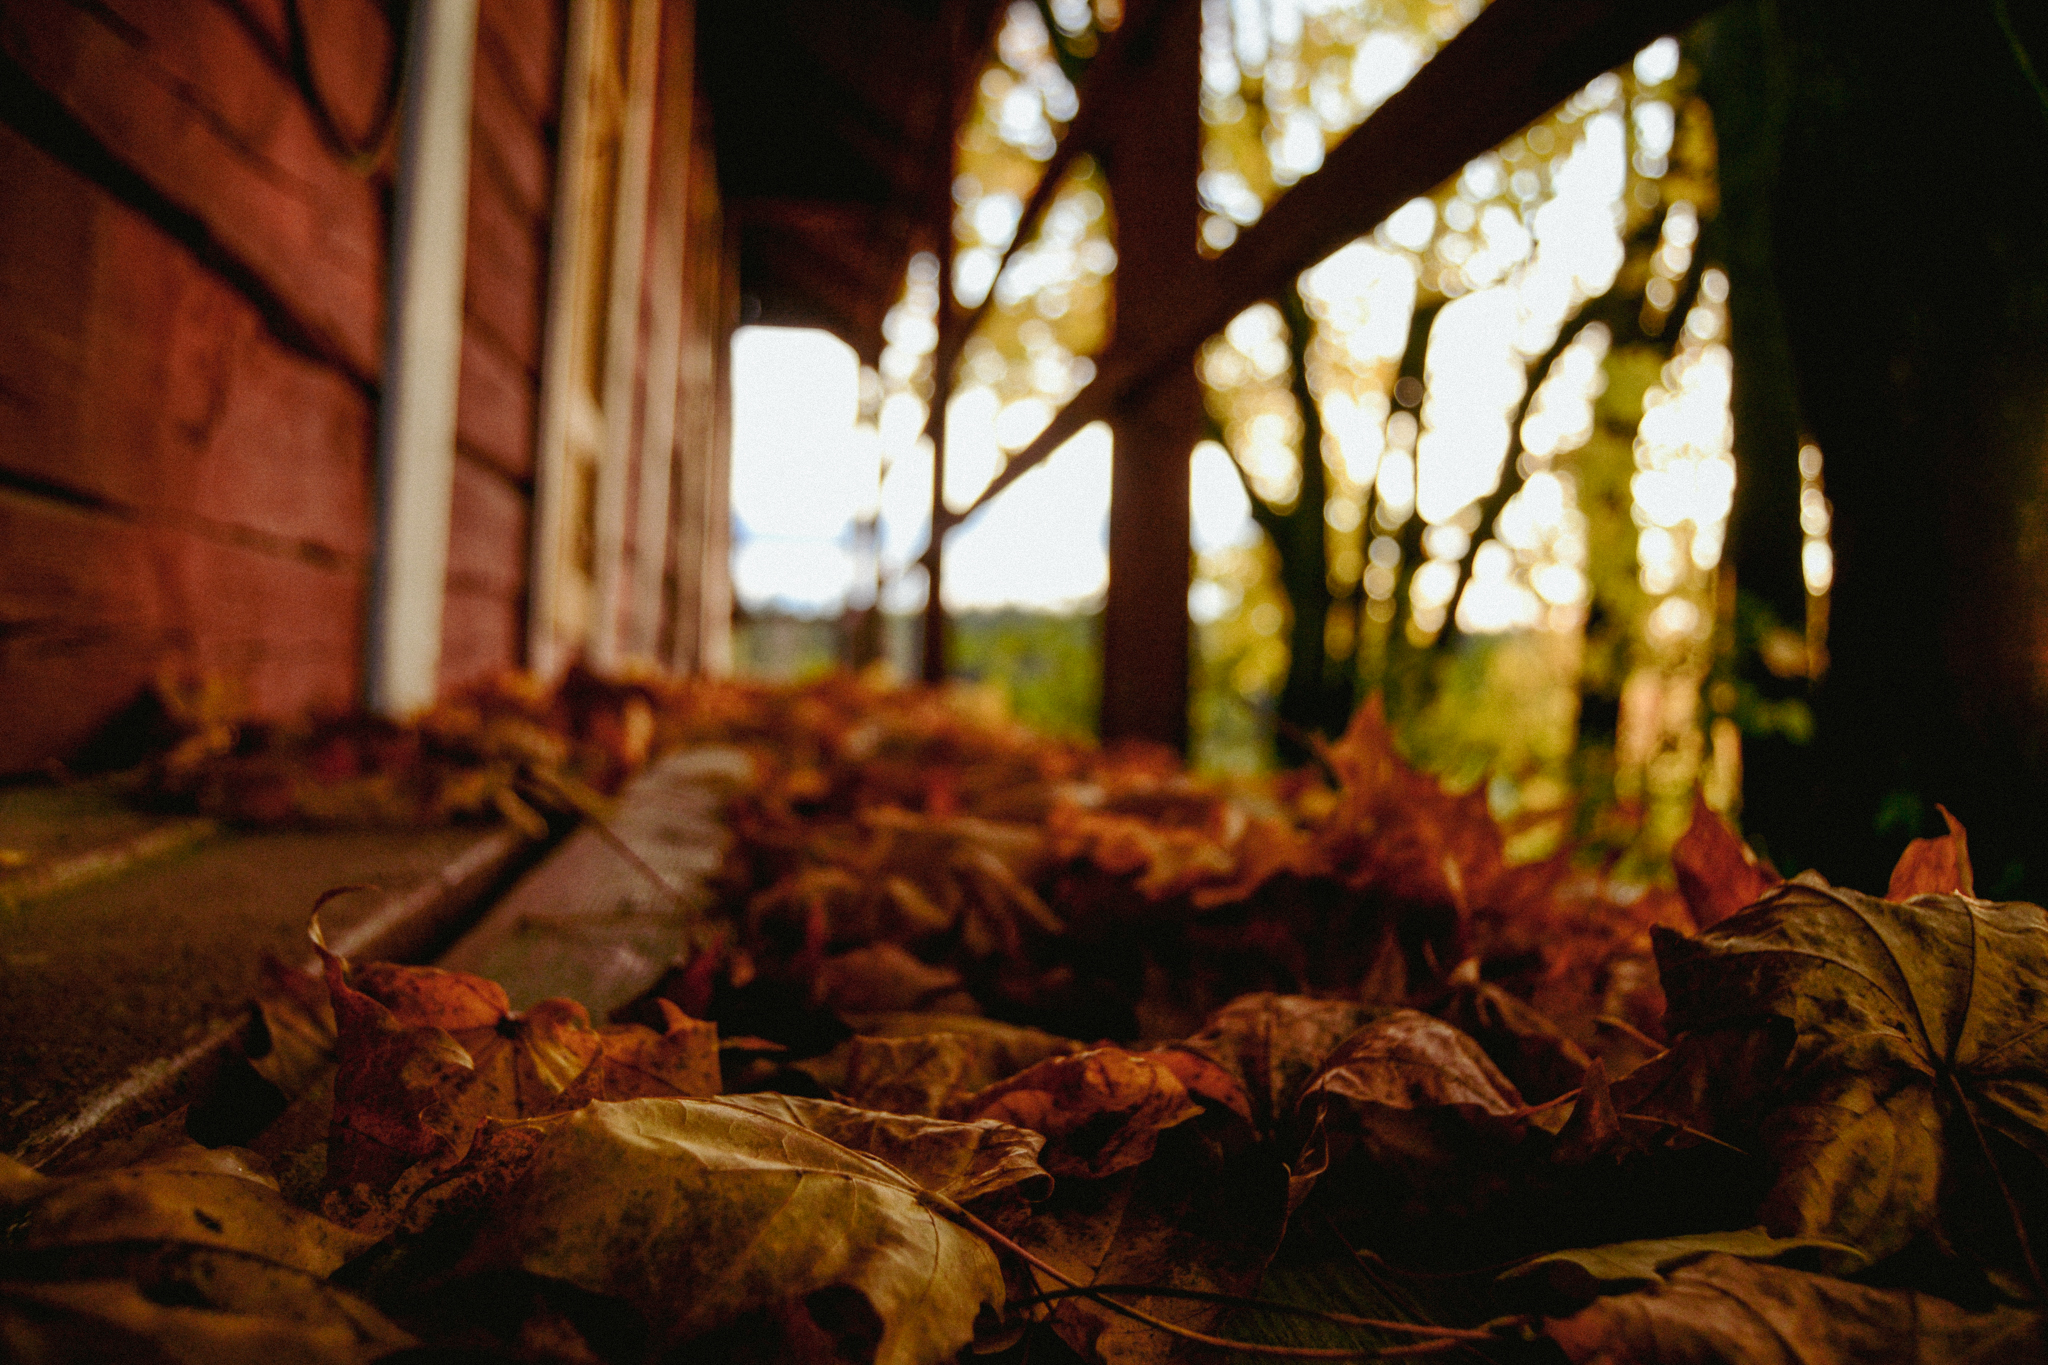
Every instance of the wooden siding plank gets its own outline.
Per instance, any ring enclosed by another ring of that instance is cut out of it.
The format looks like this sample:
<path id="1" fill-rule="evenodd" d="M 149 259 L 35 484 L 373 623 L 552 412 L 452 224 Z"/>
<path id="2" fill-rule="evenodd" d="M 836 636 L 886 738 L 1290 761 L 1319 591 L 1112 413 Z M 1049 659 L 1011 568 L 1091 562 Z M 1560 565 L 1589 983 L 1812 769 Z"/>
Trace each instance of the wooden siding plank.
<path id="1" fill-rule="evenodd" d="M 625 787 L 618 799 L 609 829 L 681 896 L 658 887 L 593 829 L 579 829 L 497 903 L 439 962 L 445 968 L 487 975 L 504 986 L 517 1009 L 557 994 L 578 1000 L 599 1020 L 650 986 L 669 963 L 710 930 L 703 917 L 714 898 L 709 880 L 717 870 L 730 837 L 718 816 L 725 797 L 748 773 L 750 760 L 737 749 L 710 746 L 671 753 Z"/>
<path id="2" fill-rule="evenodd" d="M 449 590 L 480 591 L 509 597 L 524 591 L 529 506 L 521 491 L 493 468 L 465 455 L 457 456 L 453 488 L 448 579 Z"/>
<path id="3" fill-rule="evenodd" d="M 92 500 L 288 542 L 298 554 L 354 561 L 367 554 L 373 412 L 362 391 L 337 372 L 281 345 L 246 299 L 153 224 L 4 127 L 0 129 L 0 283 L 0 313 L 8 338 L 0 353 L 0 470 Z"/>
<path id="4" fill-rule="evenodd" d="M 388 93 L 388 83 L 398 75 L 391 65 L 400 56 L 389 23 L 390 7 L 375 0 L 204 0 L 247 30 L 277 71 L 289 72 L 290 32 L 287 4 L 296 4 L 305 26 L 305 37 L 313 79 L 344 135 L 363 142 Z M 122 0 L 115 8 L 126 17 L 138 0 Z M 157 0 L 140 0 L 145 15 Z"/>
<path id="5" fill-rule="evenodd" d="M 493 466 L 461 453 L 456 463 L 451 514 L 450 548 L 439 681 L 443 691 L 519 666 L 522 644 L 530 506 L 525 494 Z"/>
<path id="6" fill-rule="evenodd" d="M 536 126 L 552 127 L 558 117 L 567 11 L 566 0 L 482 0 L 479 18 L 479 61 L 498 68 Z"/>
<path id="7" fill-rule="evenodd" d="M 314 344 L 367 384 L 375 381 L 381 353 L 383 218 L 373 183 L 312 152 L 302 107 L 239 29 L 245 55 L 207 66 L 225 89 L 237 81 L 273 86 L 275 119 L 247 129 L 195 101 L 197 86 L 153 59 L 153 51 L 176 53 L 179 48 L 137 46 L 135 33 L 105 14 L 36 0 L 0 0 L 0 49 L 114 157 L 177 208 L 198 218 L 214 244 L 267 289 Z"/>
<path id="8" fill-rule="evenodd" d="M 467 216 L 467 246 L 463 306 L 468 319 L 488 330 L 492 338 L 525 372 L 537 374 L 544 298 L 545 249 L 544 228 L 512 205 L 493 177 L 472 171 Z"/>
<path id="9" fill-rule="evenodd" d="M 460 590 L 451 586 L 445 602 L 442 649 L 439 667 L 439 685 L 444 693 L 519 667 L 523 633 L 524 595 Z"/>
<path id="10" fill-rule="evenodd" d="M 7 679 L 8 706 L 0 709 L 0 773 L 22 772 L 74 749 L 127 704 L 166 666 L 232 678 L 255 713 L 278 718 L 315 706 L 342 706 L 355 701 L 360 680 L 362 576 L 357 570 L 327 568 L 167 527 L 150 525 L 0 487 L 0 676 Z"/>
<path id="11" fill-rule="evenodd" d="M 464 328 L 458 400 L 457 429 L 458 450 L 489 462 L 507 477 L 523 483 L 532 477 L 534 434 L 534 381 L 477 327 Z"/>
<path id="12" fill-rule="evenodd" d="M 511 87 L 500 64 L 486 59 L 487 51 L 481 42 L 475 76 L 475 101 L 473 111 L 473 156 L 506 195 L 508 204 L 534 224 L 544 224 L 548 212 L 553 170 L 551 129 L 543 125 Z M 480 191 L 478 185 L 472 184 L 472 198 Z M 531 41 L 523 36 L 507 41 Z"/>
<path id="13" fill-rule="evenodd" d="M 95 5 L 65 0 L 80 9 L 97 11 L 122 29 L 129 41 L 176 83 L 192 105 L 218 120 L 224 130 L 282 171 L 318 183 L 342 168 L 292 76 L 289 35 L 281 4 L 266 15 L 217 0 L 99 0 Z M 361 144 L 374 134 L 389 96 L 397 47 L 384 11 L 372 0 L 300 0 L 308 73 L 340 137 Z"/>

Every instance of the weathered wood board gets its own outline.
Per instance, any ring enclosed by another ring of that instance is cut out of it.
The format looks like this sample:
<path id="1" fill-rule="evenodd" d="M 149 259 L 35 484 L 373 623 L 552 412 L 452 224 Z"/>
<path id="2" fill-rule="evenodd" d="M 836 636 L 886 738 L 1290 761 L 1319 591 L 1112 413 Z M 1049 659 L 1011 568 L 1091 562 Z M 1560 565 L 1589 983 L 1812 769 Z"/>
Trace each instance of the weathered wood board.
<path id="1" fill-rule="evenodd" d="M 672 895 L 591 827 L 579 830 L 513 889 L 440 961 L 442 966 L 484 975 L 504 984 L 515 1008 L 526 1008 L 545 998 L 564 995 L 585 1005 L 597 1021 L 647 988 L 672 959 L 711 930 L 703 913 L 712 900 L 708 880 L 723 858 L 728 837 L 718 814 L 731 785 L 747 779 L 751 761 L 739 750 L 711 747 L 680 751 L 659 762 L 621 792 L 609 829 L 681 895 Z"/>

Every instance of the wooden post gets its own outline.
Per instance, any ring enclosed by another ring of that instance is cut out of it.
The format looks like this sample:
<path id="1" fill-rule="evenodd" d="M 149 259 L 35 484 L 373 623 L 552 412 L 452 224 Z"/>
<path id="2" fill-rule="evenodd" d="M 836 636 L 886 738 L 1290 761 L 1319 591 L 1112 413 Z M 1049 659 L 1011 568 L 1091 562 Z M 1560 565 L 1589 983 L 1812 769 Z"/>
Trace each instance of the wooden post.
<path id="1" fill-rule="evenodd" d="M 941 595 L 944 538 L 951 521 L 944 499 L 947 410 L 953 388 L 949 371 L 935 368 L 931 407 L 924 433 L 933 445 L 930 538 L 923 560 L 927 573 L 928 597 L 922 624 L 922 651 L 921 674 L 924 681 L 935 685 L 946 678 L 946 650 L 947 622 Z M 951 271 L 949 266 L 941 268 L 941 313 L 950 305 Z"/>
<path id="2" fill-rule="evenodd" d="M 380 422 L 378 537 L 368 632 L 367 701 L 372 710 L 396 716 L 422 709 L 435 700 L 447 568 L 466 239 L 470 118 L 478 0 L 451 0 L 414 9 L 391 249 L 389 326 Z"/>
<path id="3" fill-rule="evenodd" d="M 1201 429 L 1202 399 L 1190 358 L 1183 357 L 1111 410 L 1114 443 L 1109 539 L 1110 576 L 1103 631 L 1103 687 L 1099 725 L 1103 739 L 1143 738 L 1181 749 L 1186 745 L 1190 632 L 1187 605 L 1190 574 L 1189 462 Z M 1200 143 L 1199 6 L 1189 0 L 1161 0 L 1161 12 L 1129 43 L 1127 75 L 1112 116 L 1105 120 L 1102 153 L 1118 230 L 1113 351 L 1164 328 L 1186 300 L 1189 283 L 1202 264 L 1198 255 Z"/>
<path id="4" fill-rule="evenodd" d="M 947 663 L 947 623 L 942 596 L 943 546 L 947 531 L 957 522 L 944 502 L 948 405 L 954 388 L 955 365 L 974 321 L 954 299 L 954 243 L 952 186 L 958 162 L 958 130 L 965 113 L 982 44 L 971 39 L 966 6 L 956 0 L 943 6 L 937 26 L 941 35 L 944 75 L 937 115 L 946 129 L 943 164 L 926 189 L 924 213 L 931 248 L 938 260 L 937 338 L 933 355 L 933 378 L 925 434 L 933 448 L 929 543 L 922 559 L 927 572 L 928 594 L 924 616 L 921 677 L 933 685 L 945 680 Z"/>

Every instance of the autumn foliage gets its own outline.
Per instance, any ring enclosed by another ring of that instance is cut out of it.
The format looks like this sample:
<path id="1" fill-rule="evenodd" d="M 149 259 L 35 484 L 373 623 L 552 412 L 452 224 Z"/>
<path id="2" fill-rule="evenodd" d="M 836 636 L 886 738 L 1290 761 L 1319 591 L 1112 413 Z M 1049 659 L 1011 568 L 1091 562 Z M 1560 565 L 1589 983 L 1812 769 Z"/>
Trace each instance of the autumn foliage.
<path id="1" fill-rule="evenodd" d="M 2048 914 L 1975 899 L 1963 829 L 1909 847 L 1882 899 L 1774 872 L 1703 804 L 1674 856 L 1676 888 L 1624 881 L 1587 849 L 1517 861 L 1480 791 L 1455 793 L 1406 763 L 1375 704 L 1306 772 L 1259 791 L 1196 781 L 1159 753 L 1047 741 L 948 696 L 837 677 L 805 688 L 577 681 L 560 697 L 500 686 L 400 731 L 332 726 L 258 738 L 217 732 L 159 765 L 158 787 L 257 819 L 327 819 L 353 805 L 439 816 L 515 806 L 539 820 L 589 805 L 664 750 L 709 742 L 742 748 L 754 775 L 729 801 L 719 906 L 645 995 L 602 1023 L 566 999 L 515 1012 L 493 982 L 432 968 L 346 962 L 318 947 L 318 976 L 274 966 L 233 1075 L 270 1099 L 261 1128 L 201 1148 L 180 1115 L 99 1167 L 55 1176 L 0 1166 L 9 1230 L 0 1279 L 0 1343 L 25 1360 L 88 1358 L 86 1343 L 121 1341 L 154 1359 L 844 1360 L 938 1362 L 972 1349 L 1015 1361 L 1218 1359 L 1234 1342 L 1297 1359 L 1431 1354 L 1608 1362 L 1998 1360 L 2048 1355 L 2042 1266 L 2048 1202 Z"/>

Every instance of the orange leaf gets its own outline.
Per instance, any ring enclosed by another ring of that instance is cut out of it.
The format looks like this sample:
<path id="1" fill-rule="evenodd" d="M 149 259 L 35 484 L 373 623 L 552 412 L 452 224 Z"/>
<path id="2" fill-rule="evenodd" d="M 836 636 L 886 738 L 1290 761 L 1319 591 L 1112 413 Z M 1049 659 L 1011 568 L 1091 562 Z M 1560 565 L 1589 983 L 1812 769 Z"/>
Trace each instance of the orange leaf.
<path id="1" fill-rule="evenodd" d="M 1768 862 L 1759 859 L 1697 792 L 1690 827 L 1673 848 L 1672 859 L 1681 892 L 1698 928 L 1706 929 L 1749 906 L 1784 880 Z"/>
<path id="2" fill-rule="evenodd" d="M 638 1024 L 615 1025 L 598 1030 L 601 1050 L 595 1062 L 579 1079 L 575 1091 L 594 1090 L 589 1098 L 611 1100 L 673 1096 L 700 1097 L 715 1095 L 720 1089 L 717 1025 L 689 1017 L 669 1001 L 655 1000 L 666 1024 L 662 1033 Z"/>
<path id="3" fill-rule="evenodd" d="M 1964 827 L 1943 807 L 1937 806 L 1949 830 L 1945 837 L 1915 839 L 1909 843 L 1891 874 L 1886 899 L 1899 902 L 1921 894 L 1947 894 L 1953 892 L 1974 897 L 1974 880 Z"/>
<path id="4" fill-rule="evenodd" d="M 501 985 L 480 976 L 435 968 L 376 962 L 354 965 L 350 970 L 353 987 L 386 1007 L 403 1025 L 442 1028 L 452 1033 L 470 1029 L 493 1028 L 510 1013 L 509 1000 Z"/>
<path id="5" fill-rule="evenodd" d="M 337 1023 L 338 1064 L 329 1141 L 328 1183 L 339 1190 L 367 1184 L 373 1191 L 389 1188 L 404 1171 L 421 1163 L 459 1158 L 471 1128 L 452 1101 L 474 1075 L 474 1060 L 448 1032 L 437 1027 L 406 1025 L 381 1003 L 347 984 L 343 960 L 323 947 L 319 950 Z"/>

